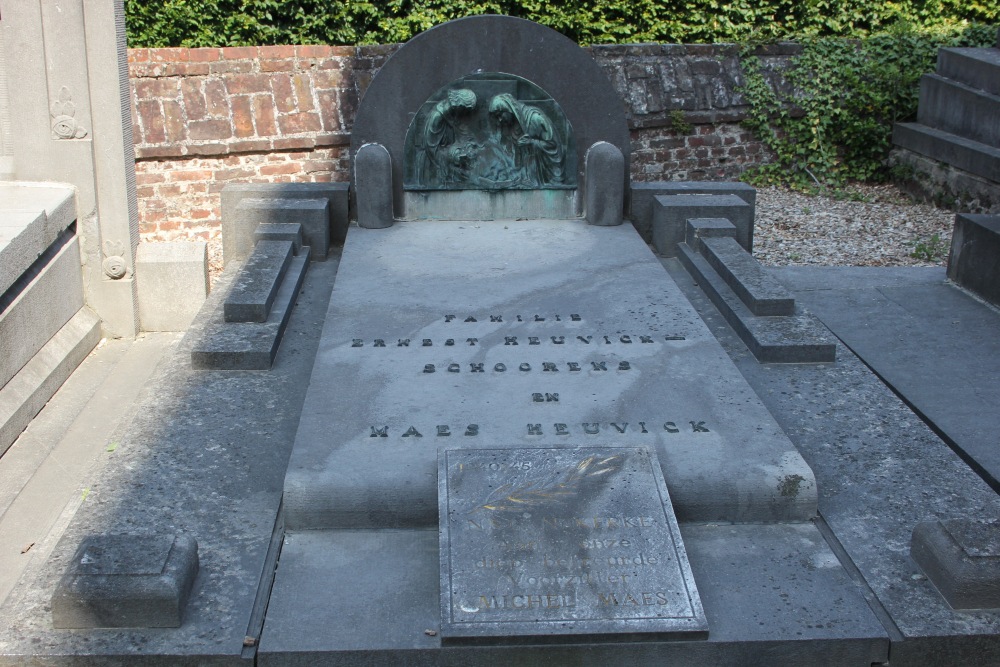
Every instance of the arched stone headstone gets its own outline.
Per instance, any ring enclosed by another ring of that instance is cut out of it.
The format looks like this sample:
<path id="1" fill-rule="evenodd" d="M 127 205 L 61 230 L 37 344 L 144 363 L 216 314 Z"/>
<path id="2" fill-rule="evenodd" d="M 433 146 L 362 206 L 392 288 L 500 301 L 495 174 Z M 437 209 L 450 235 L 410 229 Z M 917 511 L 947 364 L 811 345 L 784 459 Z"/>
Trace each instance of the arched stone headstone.
<path id="1" fill-rule="evenodd" d="M 625 158 L 624 188 L 630 151 L 628 128 L 621 99 L 596 62 L 573 41 L 547 27 L 526 20 L 503 16 L 488 15 L 464 18 L 434 27 L 409 41 L 387 61 L 370 84 L 359 107 L 352 133 L 351 155 L 353 160 L 362 145 L 375 142 L 384 146 L 391 156 L 394 210 L 396 217 L 407 217 L 404 183 L 413 173 L 407 173 L 406 148 L 407 133 L 417 116 L 450 90 L 461 89 L 459 82 L 475 82 L 465 87 L 481 86 L 484 80 L 525 81 L 527 88 L 544 92 L 545 100 L 511 97 L 533 108 L 559 109 L 572 133 L 564 147 L 570 152 L 561 163 L 577 173 L 566 175 L 562 183 L 545 183 L 565 187 L 526 191 L 525 200 L 545 204 L 555 200 L 568 201 L 571 214 L 582 215 L 583 200 L 570 188 L 583 182 L 584 153 L 588 147 L 603 140 L 617 147 Z M 477 100 L 479 111 L 488 114 L 494 98 L 502 94 L 499 87 L 490 89 L 489 99 Z M 545 111 L 555 126 L 562 127 L 554 112 Z"/>

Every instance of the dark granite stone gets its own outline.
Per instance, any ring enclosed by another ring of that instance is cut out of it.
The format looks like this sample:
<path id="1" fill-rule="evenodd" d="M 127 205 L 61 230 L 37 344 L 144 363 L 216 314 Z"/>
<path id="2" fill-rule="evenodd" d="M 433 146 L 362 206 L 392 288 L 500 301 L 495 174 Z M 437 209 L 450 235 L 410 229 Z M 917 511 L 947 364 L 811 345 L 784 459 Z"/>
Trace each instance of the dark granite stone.
<path id="1" fill-rule="evenodd" d="M 224 304 L 224 317 L 227 322 L 262 322 L 266 321 L 277 292 L 293 255 L 293 243 L 289 241 L 259 241 L 237 276 Z"/>
<path id="2" fill-rule="evenodd" d="M 920 523 L 914 528 L 911 543 L 911 556 L 954 609 L 1000 609 L 1000 521 L 947 520 Z"/>
<path id="3" fill-rule="evenodd" d="M 352 132 L 351 157 L 366 143 L 379 143 L 385 146 L 392 158 L 394 202 L 396 217 L 403 217 L 403 159 L 405 139 L 411 116 L 435 93 L 450 83 L 475 72 L 503 72 L 526 79 L 546 92 L 563 109 L 576 137 L 578 170 L 585 162 L 579 152 L 600 141 L 612 143 L 622 151 L 627 168 L 630 151 L 629 132 L 621 99 L 593 58 L 576 44 L 550 28 L 526 20 L 504 16 L 489 15 L 468 17 L 439 25 L 416 36 L 396 52 L 379 71 L 368 87 L 358 109 Z M 583 174 L 577 173 L 577 181 L 582 182 Z"/>
<path id="4" fill-rule="evenodd" d="M 624 159 L 617 147 L 606 142 L 599 142 L 591 147 L 586 154 L 585 216 L 590 225 L 611 226 L 622 224 L 623 219 L 624 193 L 622 175 L 624 169 Z"/>
<path id="5" fill-rule="evenodd" d="M 245 261 L 254 247 L 253 232 L 261 222 L 299 222 L 293 219 L 262 219 L 258 214 L 248 218 L 236 211 L 244 198 L 267 199 L 325 199 L 328 203 L 328 241 L 337 244 L 343 243 L 348 225 L 349 203 L 349 183 L 230 183 L 223 188 L 221 195 L 223 250 L 225 263 L 235 260 Z M 322 244 L 322 236 L 317 239 L 310 238 L 308 230 L 304 230 L 306 244 Z M 314 259 L 321 260 L 327 256 L 318 249 L 313 251 Z"/>
<path id="6" fill-rule="evenodd" d="M 155 535 L 104 535 L 87 537 L 82 543 L 52 597 L 52 616 L 54 628 L 180 627 L 183 613 L 198 570 L 198 549 L 196 541 L 191 536 Z"/>
<path id="7" fill-rule="evenodd" d="M 1000 306 L 1000 216 L 964 214 L 956 214 L 947 273 L 949 279 L 969 290 L 996 306 Z"/>
<path id="8" fill-rule="evenodd" d="M 702 239 L 701 251 L 711 265 L 755 316 L 786 316 L 794 314 L 795 302 L 789 291 L 774 278 L 765 273 L 758 261 L 731 237 Z"/>
<path id="9" fill-rule="evenodd" d="M 305 244 L 311 247 L 313 261 L 323 261 L 328 253 L 330 240 L 329 217 L 329 201 L 325 198 L 265 198 L 247 197 L 242 199 L 236 207 L 235 216 L 237 228 L 249 239 L 253 239 L 255 230 L 260 224 L 275 223 L 295 223 L 301 225 Z"/>
<path id="10" fill-rule="evenodd" d="M 393 223 L 393 206 L 392 167 L 390 155 L 382 145 L 372 143 L 361 147 L 354 159 L 354 184 L 357 208 L 357 218 L 359 227 L 377 229 L 390 227 Z"/>
<path id="11" fill-rule="evenodd" d="M 264 240 L 271 241 L 291 241 L 293 245 L 293 250 L 297 256 L 303 244 L 303 235 L 301 223 L 265 223 L 258 226 L 254 233 L 254 243 Z"/>
<path id="12" fill-rule="evenodd" d="M 815 318 L 806 313 L 777 317 L 759 317 L 754 315 L 742 300 L 716 272 L 708 261 L 685 244 L 680 244 L 678 258 L 757 359 L 763 363 L 813 363 L 834 361 L 836 353 L 836 340 Z"/>
<path id="13" fill-rule="evenodd" d="M 210 317 L 190 329 L 188 335 L 194 339 L 191 345 L 191 368 L 199 370 L 267 370 L 271 367 L 298 296 L 309 265 L 307 257 L 301 255 L 291 259 L 285 276 L 277 292 L 266 322 L 225 322 L 221 305 L 210 297 L 205 307 L 213 311 Z"/>
<path id="14" fill-rule="evenodd" d="M 727 218 L 689 218 L 687 222 L 685 241 L 691 248 L 698 252 L 702 252 L 701 239 L 726 237 L 735 238 L 736 228 Z"/>
<path id="15" fill-rule="evenodd" d="M 677 194 L 677 195 L 655 195 L 652 207 L 652 242 L 658 253 L 667 257 L 677 256 L 677 247 L 685 238 L 688 218 L 727 218 L 737 228 L 736 239 L 748 252 L 752 251 L 754 207 L 747 203 L 745 199 L 735 194 Z"/>
<path id="16" fill-rule="evenodd" d="M 634 182 L 630 184 L 629 216 L 636 228 L 649 243 L 652 239 L 653 197 L 661 195 L 690 194 L 735 194 L 748 203 L 752 210 L 755 209 L 756 191 L 752 186 L 739 182 L 671 181 L 669 182 Z"/>
<path id="17" fill-rule="evenodd" d="M 442 641 L 539 642 L 565 640 L 682 637 L 686 639 L 705 638 L 708 627 L 655 453 L 645 448 L 573 447 L 568 448 L 443 450 L 439 462 Z"/>

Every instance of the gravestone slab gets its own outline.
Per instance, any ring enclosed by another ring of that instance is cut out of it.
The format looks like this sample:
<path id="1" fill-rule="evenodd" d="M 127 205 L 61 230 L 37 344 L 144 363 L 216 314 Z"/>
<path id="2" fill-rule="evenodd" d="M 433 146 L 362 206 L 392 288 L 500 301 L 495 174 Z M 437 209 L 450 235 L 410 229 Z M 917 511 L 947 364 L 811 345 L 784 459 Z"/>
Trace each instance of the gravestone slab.
<path id="1" fill-rule="evenodd" d="M 952 607 L 956 609 L 1000 609 L 1000 521 L 958 520 L 920 522 L 914 529 L 911 542 L 911 557 L 923 570 Z"/>
<path id="2" fill-rule="evenodd" d="M 442 642 L 550 642 L 564 640 L 682 637 L 686 639 L 705 638 L 708 627 L 655 453 L 643 448 L 576 447 L 571 448 L 443 450 L 439 459 L 439 485 Z"/>
<path id="3" fill-rule="evenodd" d="M 592 445 L 655 448 L 679 521 L 764 521 L 807 520 L 815 515 L 816 489 L 812 473 L 644 242 L 630 225 L 601 227 L 578 220 L 528 220 L 497 223 L 468 221 L 398 222 L 386 230 L 350 228 L 285 481 L 286 524 L 289 529 L 426 527 L 438 525 L 437 451 L 440 446 L 484 449 Z"/>

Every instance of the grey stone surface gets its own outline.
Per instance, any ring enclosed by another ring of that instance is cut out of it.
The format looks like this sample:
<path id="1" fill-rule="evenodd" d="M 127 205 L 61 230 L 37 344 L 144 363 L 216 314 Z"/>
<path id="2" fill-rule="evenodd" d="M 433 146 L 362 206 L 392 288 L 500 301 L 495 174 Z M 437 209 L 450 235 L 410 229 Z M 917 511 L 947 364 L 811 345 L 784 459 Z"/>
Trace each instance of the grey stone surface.
<path id="1" fill-rule="evenodd" d="M 57 238 L 60 234 L 76 220 L 76 211 L 73 190 L 63 185 L 28 183 L 0 183 L 0 295 L 5 292 Z"/>
<path id="2" fill-rule="evenodd" d="M 735 238 L 736 228 L 727 218 L 691 218 L 687 220 L 685 242 L 696 251 L 702 252 L 701 239 L 714 238 Z"/>
<path id="3" fill-rule="evenodd" d="M 84 295 L 80 265 L 80 246 L 76 236 L 70 238 L 40 271 L 0 313 L 0 386 L 6 384 L 84 304 Z"/>
<path id="4" fill-rule="evenodd" d="M 893 665 L 991 665 L 1000 660 L 1000 619 L 995 613 L 954 612 L 908 556 L 913 527 L 921 521 L 962 517 L 969 519 L 995 519 L 1000 511 L 1000 498 L 849 350 L 838 345 L 837 364 L 763 366 L 758 364 L 675 260 L 667 261 L 670 270 L 736 364 L 813 467 L 820 487 L 820 513 L 829 529 L 828 539 L 843 550 L 841 560 L 853 562 L 892 638 Z M 904 312 L 896 308 L 882 308 L 878 315 L 867 314 L 855 325 L 864 330 L 877 320 L 900 330 L 894 335 L 882 335 L 881 348 L 910 348 L 912 364 L 925 364 L 934 358 L 927 347 L 922 355 L 914 354 L 924 343 L 933 318 L 918 332 L 912 329 Z M 684 537 L 711 625 L 709 596 L 699 576 L 692 540 Z M 975 341 L 966 329 L 951 327 L 950 344 L 936 346 L 935 355 L 950 348 L 956 339 Z M 961 386 L 976 387 L 976 394 L 993 395 L 988 386 L 978 385 L 983 376 L 965 377 Z M 836 281 L 834 268 L 804 279 L 811 284 Z M 813 267 L 790 267 L 777 274 L 809 276 Z M 933 365 L 934 384 L 948 386 L 948 375 Z M 941 326 L 958 319 L 953 312 L 941 314 Z M 969 359 L 983 360 L 982 351 L 968 350 Z M 861 273 L 894 274 L 896 269 L 869 270 Z M 942 305 L 925 303 L 925 311 L 940 311 Z M 858 270 L 846 270 L 849 280 L 857 281 Z M 805 292 L 793 290 L 798 302 L 804 302 Z"/>
<path id="5" fill-rule="evenodd" d="M 956 609 L 1000 609 L 1000 524 L 994 521 L 947 520 L 922 522 L 914 528 L 911 544 L 911 556 L 951 606 Z"/>
<path id="6" fill-rule="evenodd" d="M 102 332 L 99 319 L 88 308 L 82 308 L 53 335 L 29 361 L 0 389 L 0 453 L 5 452 L 32 419 L 80 363 L 100 341 Z"/>
<path id="7" fill-rule="evenodd" d="M 443 643 L 522 643 L 630 639 L 695 639 L 707 636 L 707 625 L 656 455 L 646 448 L 577 447 L 528 449 L 443 449 L 439 456 L 439 516 L 441 579 L 441 635 Z"/>
<path id="8" fill-rule="evenodd" d="M 268 318 L 273 303 L 293 256 L 293 242 L 287 241 L 259 241 L 250 256 L 237 275 L 225 300 L 223 309 L 225 322 L 265 322 Z"/>
<path id="9" fill-rule="evenodd" d="M 683 181 L 661 181 L 659 182 L 632 182 L 629 186 L 630 197 L 629 208 L 629 216 L 636 228 L 648 242 L 652 242 L 653 206 L 654 197 L 662 195 L 693 194 L 704 194 L 721 195 L 732 194 L 740 197 L 755 211 L 756 191 L 751 185 L 739 182 Z"/>
<path id="10" fill-rule="evenodd" d="M 835 361 L 836 341 L 821 324 L 807 313 L 798 313 L 788 316 L 755 316 L 741 299 L 715 271 L 706 259 L 692 250 L 684 243 L 678 246 L 680 252 L 678 258 L 699 284 L 758 361 L 765 363 L 818 363 Z"/>
<path id="11" fill-rule="evenodd" d="M 823 287 L 795 289 L 799 272 L 787 267 L 774 272 L 793 292 L 797 301 L 821 319 L 827 327 L 909 403 L 952 447 L 996 488 L 1000 488 L 1000 454 L 995 445 L 992 396 L 1000 395 L 1000 347 L 996 337 L 1000 316 L 994 310 L 946 283 L 943 268 L 923 268 L 924 277 L 907 284 L 903 280 L 919 271 L 884 270 L 900 276 L 885 287 L 875 273 L 867 286 L 859 276 L 841 285 L 832 272 Z"/>
<path id="12" fill-rule="evenodd" d="M 283 240 L 292 242 L 294 251 L 297 256 L 303 245 L 303 236 L 302 225 L 298 223 L 265 223 L 258 226 L 254 233 L 254 244 L 262 240 L 277 241 Z"/>
<path id="13" fill-rule="evenodd" d="M 938 55 L 936 72 L 941 76 L 987 92 L 996 95 L 1000 95 L 1000 49 L 994 48 L 976 48 L 946 47 L 938 50 Z"/>
<path id="14" fill-rule="evenodd" d="M 956 215 L 948 264 L 947 277 L 957 284 L 975 293 L 995 306 L 1000 306 L 1000 216 L 977 215 L 960 213 Z"/>
<path id="15" fill-rule="evenodd" d="M 4 8 L 0 46 L 4 51 L 4 66 L 11 94 L 5 122 L 11 137 L 14 180 L 70 184 L 76 187 L 74 219 L 79 220 L 86 303 L 101 317 L 109 336 L 134 336 L 138 329 L 134 272 L 134 250 L 138 243 L 138 218 L 135 193 L 134 160 L 123 5 L 113 0 L 86 2 L 55 7 L 44 3 L 24 3 Z M 120 256 L 126 269 L 126 278 L 108 281 L 101 264 L 108 255 Z"/>
<path id="16" fill-rule="evenodd" d="M 567 645 L 448 646 L 441 643 L 438 595 L 438 535 L 435 529 L 415 530 L 304 531 L 287 534 L 258 656 L 261 666 L 374 665 L 426 664 L 452 667 L 501 664 L 604 665 L 622 662 L 648 667 L 667 664 L 748 665 L 799 664 L 868 667 L 888 660 L 889 639 L 857 588 L 811 523 L 759 525 L 680 525 L 711 629 L 707 640 L 586 643 Z M 316 590 L 337 591 L 337 595 L 315 595 Z"/>
<path id="17" fill-rule="evenodd" d="M 506 16 L 487 15 L 468 17 L 443 24 L 419 34 L 397 50 L 381 68 L 367 88 L 359 106 L 351 134 L 352 159 L 363 144 L 380 143 L 387 149 L 392 159 L 394 205 L 396 218 L 408 217 L 402 192 L 405 136 L 410 122 L 410 114 L 418 111 L 425 101 L 444 86 L 473 72 L 500 72 L 519 76 L 537 85 L 555 100 L 566 114 L 576 136 L 577 151 L 582 152 L 599 141 L 611 142 L 622 151 L 627 167 L 630 153 L 628 128 L 621 99 L 597 63 L 575 43 L 550 28 L 529 21 Z M 576 160 L 579 169 L 584 167 L 584 159 L 581 153 Z M 399 111 L 387 116 L 387 108 Z M 583 182 L 584 176 L 581 172 L 576 181 Z"/>
<path id="18" fill-rule="evenodd" d="M 0 665 L 47 663 L 155 665 L 244 665 L 253 659 L 254 648 L 243 646 L 246 635 L 260 636 L 260 623 L 252 621 L 259 590 L 268 590 L 272 570 L 265 567 L 280 502 L 282 480 L 308 375 L 317 346 L 320 327 L 338 262 L 313 263 L 271 372 L 193 372 L 190 368 L 190 339 L 179 342 L 135 398 L 134 415 L 105 441 L 118 444 L 113 452 L 104 452 L 84 477 L 85 500 L 78 488 L 53 537 L 33 547 L 24 558 L 32 559 L 20 582 L 0 609 Z M 50 598 L 84 536 L 107 531 L 110 526 L 121 532 L 189 534 L 198 540 L 200 569 L 180 628 L 65 630 L 52 629 Z M 220 277 L 219 295 L 233 275 L 229 271 Z M 207 307 L 197 317 L 202 323 L 213 315 Z"/>
<path id="19" fill-rule="evenodd" d="M 552 446 L 591 444 L 655 447 L 679 520 L 806 520 L 812 516 L 815 490 L 808 469 L 741 381 L 648 247 L 630 226 L 599 227 L 576 221 L 396 223 L 389 231 L 351 228 L 285 485 L 286 522 L 290 528 L 428 526 L 437 523 L 436 447 L 457 441 L 469 448 Z M 355 388 L 350 401 L 336 399 L 342 387 Z M 703 482 L 707 477 L 718 481 L 709 488 Z"/>
<path id="20" fill-rule="evenodd" d="M 755 316 L 784 316 L 793 315 L 795 311 L 794 299 L 785 287 L 764 271 L 759 262 L 731 237 L 710 238 L 701 238 L 701 252 L 710 264 Z"/>
<path id="21" fill-rule="evenodd" d="M 193 326 L 190 334 L 194 340 L 191 351 L 191 368 L 203 370 L 270 370 L 282 339 L 284 331 L 297 300 L 309 263 L 307 257 L 299 256 L 291 259 L 266 320 L 262 322 L 232 322 L 225 319 L 223 305 L 210 299 L 207 307 L 213 315 L 197 329 Z"/>
<path id="22" fill-rule="evenodd" d="M 917 123 L 896 123 L 893 130 L 893 144 L 948 164 L 993 182 L 1000 182 L 1000 148 L 985 144 Z"/>
<path id="23" fill-rule="evenodd" d="M 1000 96 L 983 91 L 935 74 L 926 74 L 921 77 L 920 88 L 920 96 L 917 117 L 918 123 L 994 147 L 1000 147 Z"/>
<path id="24" fill-rule="evenodd" d="M 353 169 L 358 224 L 365 228 L 378 229 L 390 227 L 394 221 L 393 204 L 394 194 L 392 160 L 389 153 L 384 146 L 376 143 L 369 143 L 360 147 L 355 155 Z"/>
<path id="25" fill-rule="evenodd" d="M 674 195 L 655 195 L 652 207 L 652 244 L 661 256 L 672 257 L 678 255 L 678 245 L 684 241 L 687 229 L 687 220 L 693 218 L 727 218 L 736 228 L 736 240 L 747 252 L 752 252 L 754 208 L 741 197 L 735 194 L 678 194 Z"/>
<path id="26" fill-rule="evenodd" d="M 576 217 L 577 190 L 507 190 L 503 191 L 464 190 L 460 191 L 408 191 L 404 193 L 407 220 L 484 220 L 492 221 L 534 219 L 564 220 Z"/>
<path id="27" fill-rule="evenodd" d="M 302 225 L 304 243 L 312 248 L 310 259 L 314 261 L 323 261 L 328 254 L 330 242 L 330 201 L 324 198 L 252 197 L 242 197 L 236 205 L 232 225 L 232 234 L 228 240 L 223 227 L 223 250 L 226 263 L 236 258 L 245 259 L 251 255 L 254 247 L 256 229 L 260 224 L 277 223 L 293 223 Z M 231 239 L 233 244 L 232 252 L 226 251 L 226 244 Z"/>
<path id="28" fill-rule="evenodd" d="M 185 607 L 198 570 L 198 544 L 191 536 L 157 535 L 95 535 L 84 539 L 52 597 L 52 615 L 54 628 L 103 628 L 178 627 L 182 624 Z"/>
<path id="29" fill-rule="evenodd" d="M 207 245 L 204 241 L 172 241 L 140 244 L 136 256 L 140 323 L 144 331 L 185 331 L 192 321 L 209 293 L 209 283 Z"/>
<path id="30" fill-rule="evenodd" d="M 584 206 L 585 215 L 588 222 L 594 225 L 609 226 L 622 224 L 624 209 L 624 185 L 622 176 L 625 168 L 624 158 L 618 148 L 607 142 L 599 142 L 588 149 L 585 158 L 585 184 L 586 200 Z"/>
<path id="31" fill-rule="evenodd" d="M 231 183 L 224 187 L 221 194 L 223 253 L 226 264 L 234 260 L 244 261 L 253 249 L 253 230 L 245 227 L 237 216 L 237 209 L 243 198 L 264 199 L 324 199 L 328 201 L 329 231 L 328 239 L 331 244 L 342 244 L 349 224 L 349 183 Z M 252 222 L 254 228 L 262 221 Z M 296 220 L 287 220 L 287 222 L 299 222 Z M 307 236 L 306 243 L 311 242 Z"/>

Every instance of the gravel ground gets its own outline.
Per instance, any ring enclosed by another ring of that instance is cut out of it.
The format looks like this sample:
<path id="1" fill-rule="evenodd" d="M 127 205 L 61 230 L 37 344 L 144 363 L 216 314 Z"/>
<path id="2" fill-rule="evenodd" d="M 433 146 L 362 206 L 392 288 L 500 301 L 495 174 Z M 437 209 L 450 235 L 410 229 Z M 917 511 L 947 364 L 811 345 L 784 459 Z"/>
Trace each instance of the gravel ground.
<path id="1" fill-rule="evenodd" d="M 754 255 L 763 265 L 922 266 L 943 265 L 947 259 L 954 219 L 954 212 L 912 202 L 910 198 L 893 186 L 855 185 L 846 190 L 843 197 L 814 196 L 772 187 L 758 189 L 754 238 Z"/>
<path id="2" fill-rule="evenodd" d="M 754 255 L 763 265 L 924 266 L 943 265 L 947 258 L 955 213 L 923 204 L 916 204 L 906 195 L 893 186 L 852 185 L 839 197 L 809 195 L 774 187 L 758 188 L 755 228 Z M 213 282 L 222 271 L 222 252 L 221 233 L 216 233 L 208 242 L 210 276 Z"/>

